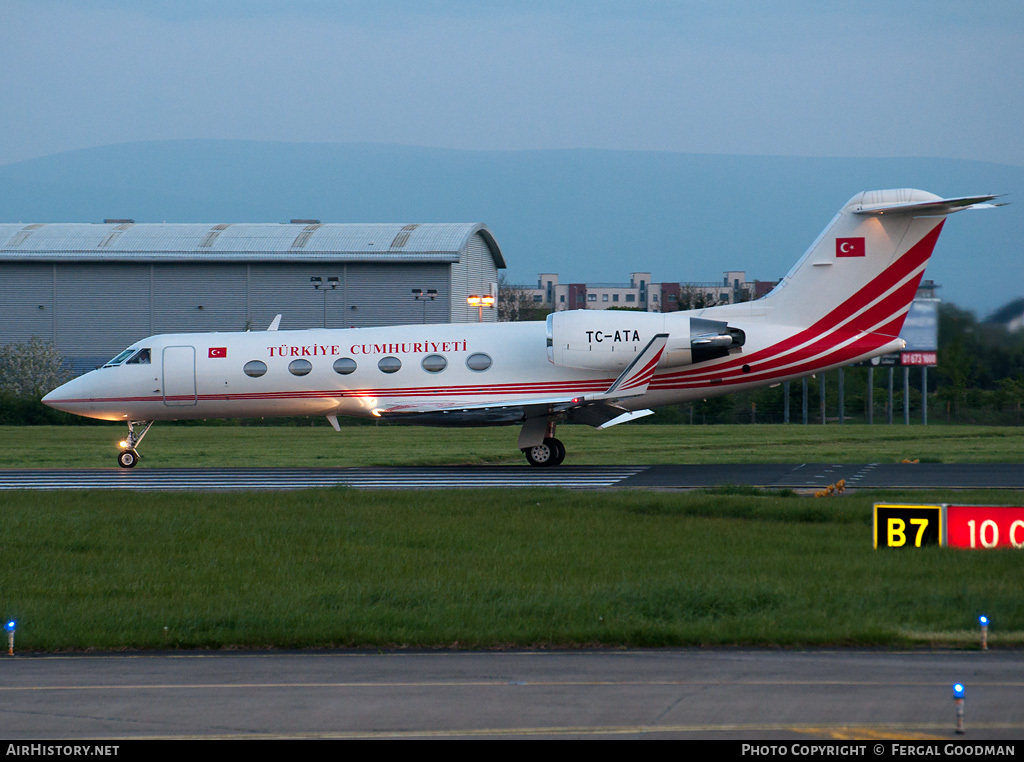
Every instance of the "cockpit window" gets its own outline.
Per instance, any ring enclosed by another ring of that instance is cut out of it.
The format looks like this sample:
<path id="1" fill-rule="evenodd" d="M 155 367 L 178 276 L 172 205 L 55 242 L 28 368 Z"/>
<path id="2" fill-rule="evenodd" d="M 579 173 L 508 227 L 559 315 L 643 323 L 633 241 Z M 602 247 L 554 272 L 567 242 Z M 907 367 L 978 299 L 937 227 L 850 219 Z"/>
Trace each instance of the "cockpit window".
<path id="1" fill-rule="evenodd" d="M 151 350 L 148 348 L 144 348 L 140 350 L 125 363 L 128 364 L 150 364 L 151 360 Z"/>
<path id="2" fill-rule="evenodd" d="M 112 367 L 120 364 L 127 358 L 138 351 L 138 348 L 132 348 L 125 350 L 119 354 L 102 367 Z"/>

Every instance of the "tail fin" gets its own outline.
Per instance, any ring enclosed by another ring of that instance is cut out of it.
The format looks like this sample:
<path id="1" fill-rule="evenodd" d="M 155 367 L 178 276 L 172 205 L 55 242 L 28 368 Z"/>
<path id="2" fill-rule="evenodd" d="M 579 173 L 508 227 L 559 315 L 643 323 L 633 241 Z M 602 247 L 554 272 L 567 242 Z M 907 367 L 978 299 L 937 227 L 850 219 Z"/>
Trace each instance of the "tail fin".
<path id="1" fill-rule="evenodd" d="M 771 309 L 772 320 L 798 326 L 811 326 L 824 319 L 835 326 L 854 319 L 858 329 L 897 338 L 947 215 L 964 209 L 986 207 L 995 196 L 980 196 L 946 199 L 920 190 L 898 189 L 863 192 L 850 199 L 785 278 L 761 303 Z"/>
<path id="2" fill-rule="evenodd" d="M 662 375 L 651 384 L 652 389 L 685 389 L 694 394 L 721 394 L 742 386 L 784 381 L 901 349 L 905 343 L 898 336 L 947 215 L 963 209 L 985 207 L 994 195 L 944 199 L 917 189 L 864 192 L 849 200 L 788 275 L 768 296 L 754 302 L 707 308 L 700 317 L 727 321 L 748 332 L 743 352 L 714 359 Z"/>

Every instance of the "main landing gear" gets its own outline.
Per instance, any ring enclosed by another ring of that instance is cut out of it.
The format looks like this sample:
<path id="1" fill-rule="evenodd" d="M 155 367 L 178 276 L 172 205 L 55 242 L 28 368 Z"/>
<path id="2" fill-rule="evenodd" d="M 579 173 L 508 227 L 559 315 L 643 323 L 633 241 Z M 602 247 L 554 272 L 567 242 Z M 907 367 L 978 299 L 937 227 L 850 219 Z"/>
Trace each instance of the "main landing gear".
<path id="1" fill-rule="evenodd" d="M 525 419 L 519 438 L 519 446 L 531 466 L 538 467 L 553 467 L 561 464 L 566 456 L 566 449 L 562 442 L 554 437 L 556 424 L 555 416 L 534 415 Z"/>
<path id="2" fill-rule="evenodd" d="M 124 468 L 132 468 L 138 463 L 139 455 L 136 449 L 152 425 L 154 421 L 128 421 L 128 426 L 129 432 L 127 437 L 118 444 L 121 450 L 117 457 L 118 465 Z M 141 431 L 136 431 L 135 426 L 142 426 Z"/>
<path id="3" fill-rule="evenodd" d="M 566 456 L 566 449 L 561 441 L 553 437 L 546 437 L 541 444 L 522 449 L 530 466 L 543 467 L 548 467 L 560 465 Z"/>

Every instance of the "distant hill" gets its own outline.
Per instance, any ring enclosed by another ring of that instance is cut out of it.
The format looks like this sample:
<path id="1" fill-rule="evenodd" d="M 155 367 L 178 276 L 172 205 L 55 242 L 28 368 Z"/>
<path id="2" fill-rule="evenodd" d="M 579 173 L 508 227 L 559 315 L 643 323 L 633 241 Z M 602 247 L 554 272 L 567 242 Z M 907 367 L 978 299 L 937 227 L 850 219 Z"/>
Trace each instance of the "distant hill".
<path id="1" fill-rule="evenodd" d="M 583 150 L 487 152 L 369 144 L 310 144 L 199 140 L 133 143 L 76 151 L 0 166 L 0 222 L 100 221 L 105 218 L 185 222 L 286 221 L 292 218 L 316 218 L 326 222 L 371 222 L 486 221 L 507 256 L 509 281 L 530 283 L 539 271 L 559 272 L 564 280 L 626 282 L 629 271 L 652 271 L 654 281 L 717 281 L 727 269 L 746 270 L 749 278 L 767 280 L 782 277 L 846 200 L 861 190 L 913 186 L 943 195 L 1008 192 L 1012 201 L 1024 198 L 1024 168 L 989 163 L 925 158 L 895 159 L 803 158 Z M 998 210 L 957 214 L 947 226 L 927 275 L 943 286 L 938 295 L 983 315 L 1024 293 L 1020 250 L 1024 222 L 1019 204 Z"/>
<path id="2" fill-rule="evenodd" d="M 1024 330 L 1024 297 L 1022 297 L 1004 305 L 992 313 L 984 322 L 997 324 L 1001 325 L 1011 332 L 1015 332 Z"/>

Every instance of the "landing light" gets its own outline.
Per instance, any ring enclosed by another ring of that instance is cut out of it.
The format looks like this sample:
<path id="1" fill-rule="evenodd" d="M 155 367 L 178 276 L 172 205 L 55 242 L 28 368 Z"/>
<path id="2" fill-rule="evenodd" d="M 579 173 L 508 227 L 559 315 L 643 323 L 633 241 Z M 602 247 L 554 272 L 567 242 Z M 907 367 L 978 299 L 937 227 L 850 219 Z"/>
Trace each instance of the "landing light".
<path id="1" fill-rule="evenodd" d="M 118 446 L 122 449 L 127 449 L 129 445 L 128 444 L 127 440 L 123 440 L 118 443 Z"/>

